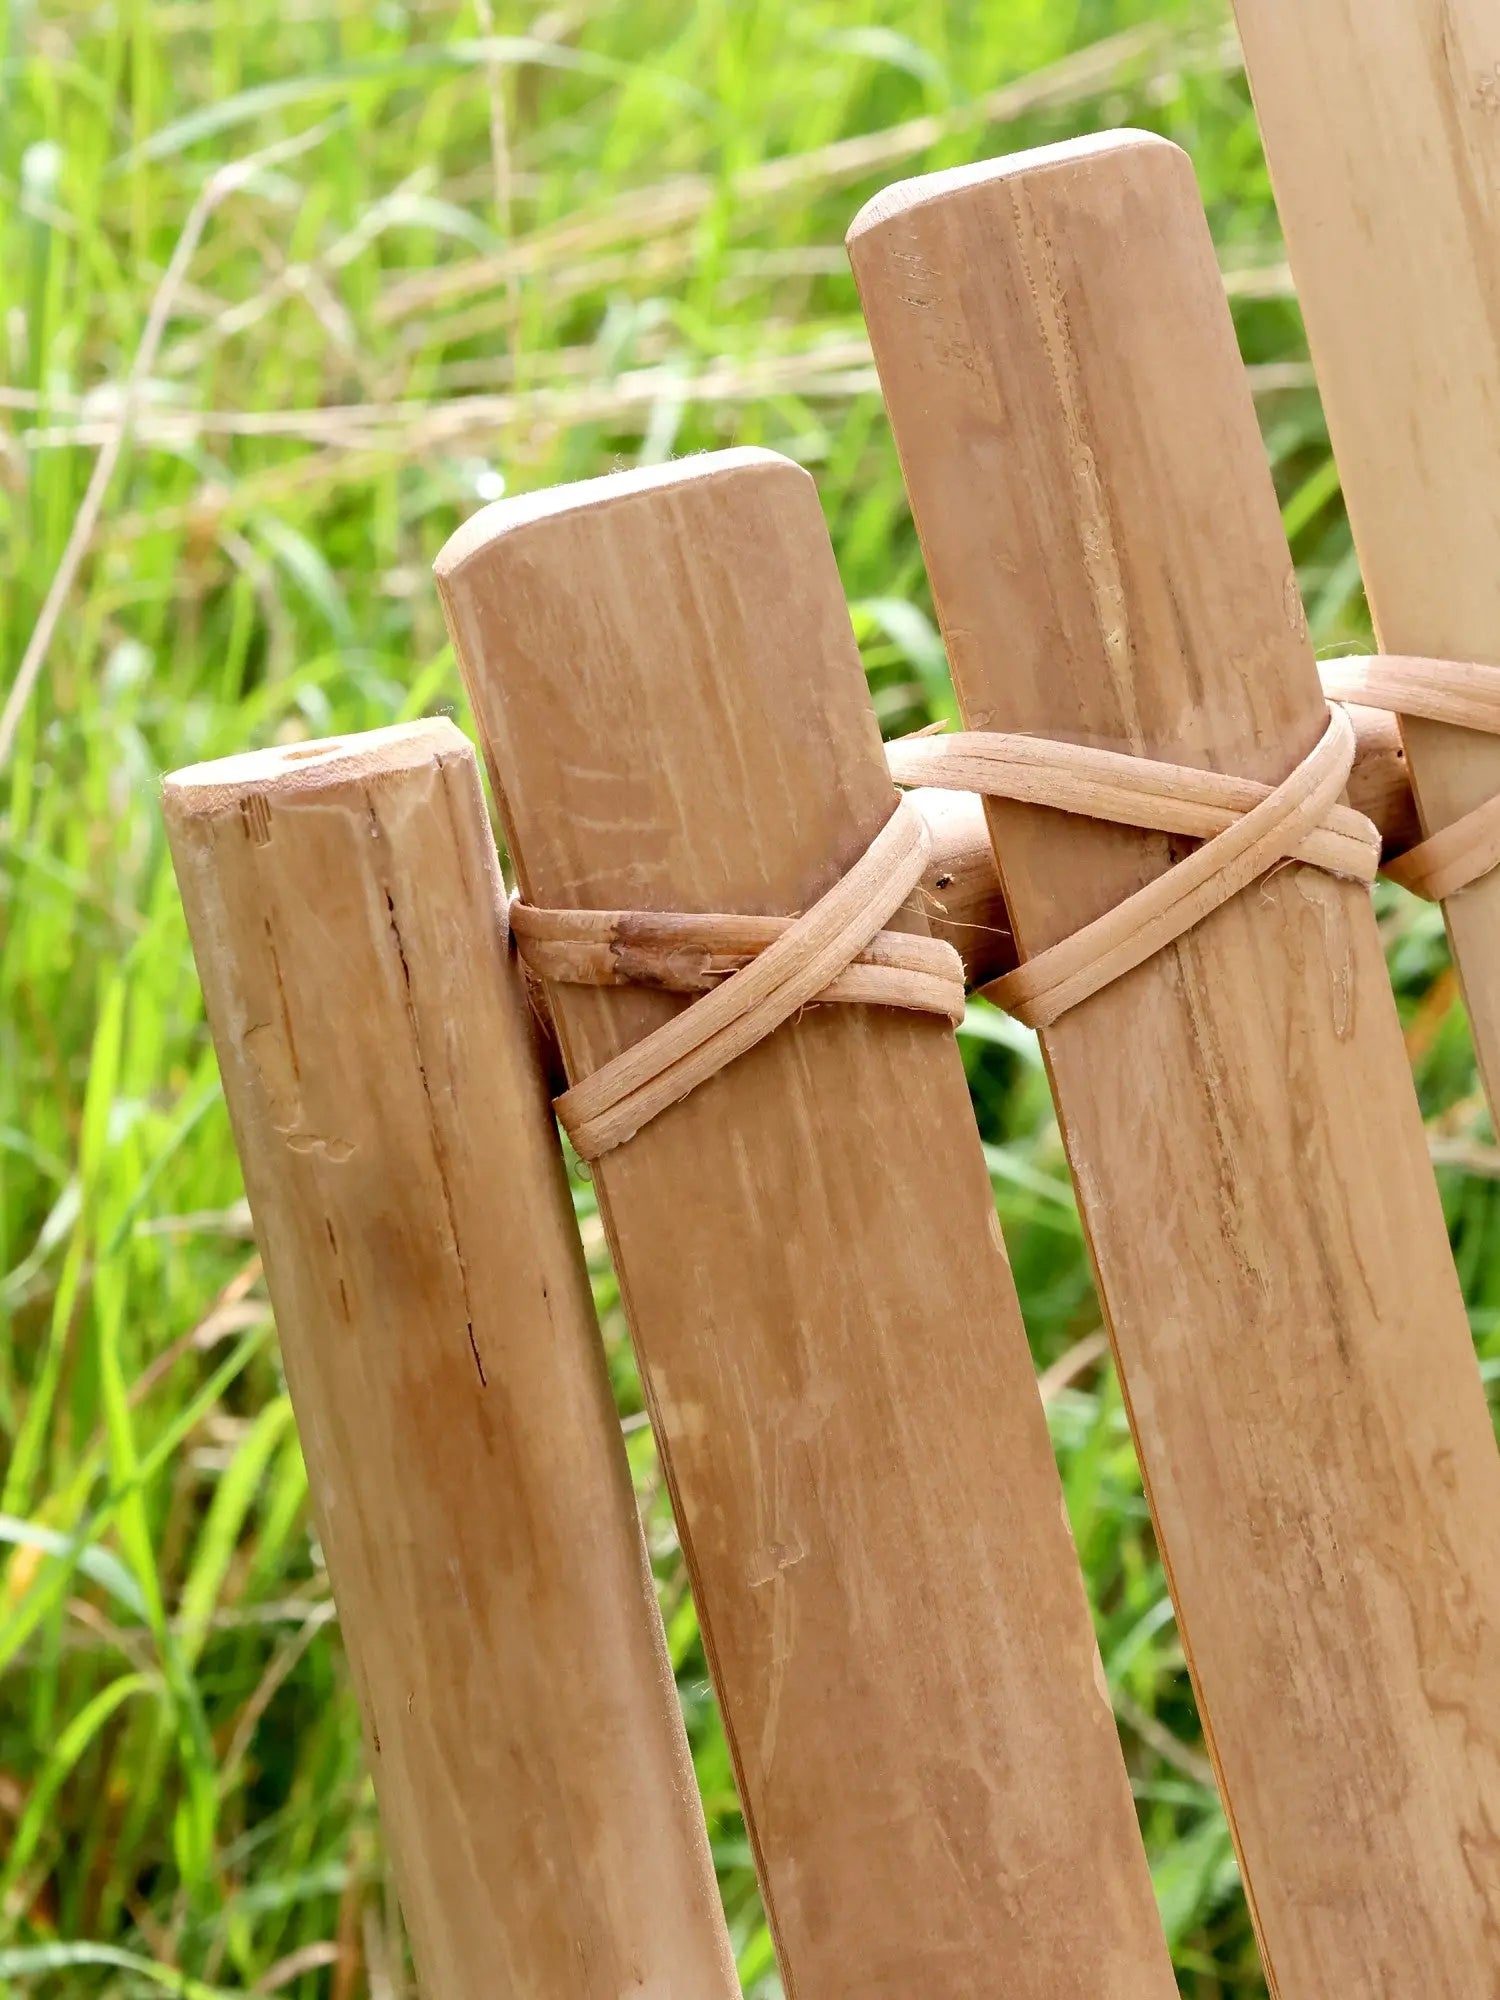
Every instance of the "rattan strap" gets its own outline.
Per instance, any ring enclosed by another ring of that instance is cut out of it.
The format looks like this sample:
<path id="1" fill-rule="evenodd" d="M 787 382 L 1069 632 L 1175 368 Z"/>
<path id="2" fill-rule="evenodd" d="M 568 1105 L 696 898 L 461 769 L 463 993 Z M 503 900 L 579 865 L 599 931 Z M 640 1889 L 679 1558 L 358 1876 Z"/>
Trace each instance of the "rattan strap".
<path id="1" fill-rule="evenodd" d="M 1399 715 L 1500 736 L 1500 667 L 1394 654 L 1329 660 L 1319 667 L 1324 690 L 1330 699 L 1382 709 Z M 1447 900 L 1500 866 L 1500 798 L 1500 793 L 1383 865 L 1386 875 L 1411 891 L 1432 901 Z"/>
<path id="2" fill-rule="evenodd" d="M 891 773 L 902 784 L 943 786 L 1049 806 L 1119 823 L 1208 837 L 1200 848 L 1094 922 L 1022 964 L 985 990 L 997 1003 L 1029 1026 L 1043 1027 L 1168 946 L 1283 859 L 1305 860 L 1338 875 L 1369 881 L 1378 868 L 1380 837 L 1368 819 L 1337 803 L 1352 767 L 1356 737 L 1345 711 L 1332 704 L 1326 730 L 1309 755 L 1276 787 L 1069 744 L 986 733 L 911 738 L 887 746 Z"/>
<path id="3" fill-rule="evenodd" d="M 642 986 L 677 993 L 709 992 L 753 961 L 788 931 L 796 918 L 623 911 L 551 911 L 512 901 L 511 928 L 524 964 L 539 978 L 557 983 L 603 987 Z M 929 936 L 881 930 L 816 996 L 817 1001 L 895 1006 L 961 1020 L 963 1010 L 961 961 L 955 990 L 954 948 Z"/>
<path id="4" fill-rule="evenodd" d="M 618 911 L 561 911 L 512 903 L 512 931 L 526 965 L 545 981 L 603 986 L 633 984 L 701 995 L 690 1007 L 577 1083 L 555 1102 L 559 1117 L 581 1158 L 593 1160 L 616 1147 L 815 1000 L 896 1006 L 962 1019 L 962 962 L 944 942 L 883 929 L 921 880 L 930 847 L 918 807 L 903 798 L 859 862 L 805 913 L 795 918 Z M 1169 945 L 1283 859 L 1298 859 L 1339 875 L 1369 881 L 1378 866 L 1380 836 L 1368 820 L 1337 802 L 1352 765 L 1356 738 L 1343 708 L 1331 706 L 1327 730 L 1309 755 L 1277 787 L 1074 745 L 992 734 L 913 738 L 887 747 L 896 782 L 969 790 L 1203 839 L 1204 845 L 1101 918 L 1030 960 L 986 990 L 1028 1025 L 1044 1026 Z"/>
<path id="5" fill-rule="evenodd" d="M 572 1087 L 555 1102 L 560 1121 L 581 1158 L 592 1160 L 615 1148 L 815 1000 L 831 999 L 900 1006 L 962 1019 L 964 996 L 962 963 L 955 951 L 937 940 L 885 933 L 883 928 L 920 882 L 930 848 L 925 824 L 915 807 L 902 800 L 860 860 L 802 916 L 789 919 L 549 911 L 513 903 L 512 925 L 522 957 L 543 978 L 586 984 L 642 983 L 682 992 L 708 988 L 692 1005 Z"/>

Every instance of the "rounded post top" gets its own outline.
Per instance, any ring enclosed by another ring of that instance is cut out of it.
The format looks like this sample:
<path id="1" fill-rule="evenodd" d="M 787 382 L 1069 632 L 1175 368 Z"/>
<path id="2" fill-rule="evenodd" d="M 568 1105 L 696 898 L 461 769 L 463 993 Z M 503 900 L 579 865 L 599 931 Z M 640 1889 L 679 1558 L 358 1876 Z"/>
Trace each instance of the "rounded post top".
<path id="1" fill-rule="evenodd" d="M 1007 154 L 997 158 L 908 178 L 880 191 L 857 212 L 846 233 L 846 243 L 852 254 L 858 241 L 900 216 L 997 183 L 1032 179 L 1036 176 L 1118 162 L 1125 171 L 1144 153 L 1175 155 L 1192 172 L 1191 163 L 1181 147 L 1155 134 L 1128 127 Z"/>
<path id="2" fill-rule="evenodd" d="M 538 524 L 639 501 L 674 491 L 684 495 L 747 477 L 785 479 L 810 482 L 811 475 L 785 455 L 759 447 L 736 447 L 555 486 L 498 500 L 484 507 L 456 530 L 436 557 L 434 569 L 440 588 L 501 539 Z"/>

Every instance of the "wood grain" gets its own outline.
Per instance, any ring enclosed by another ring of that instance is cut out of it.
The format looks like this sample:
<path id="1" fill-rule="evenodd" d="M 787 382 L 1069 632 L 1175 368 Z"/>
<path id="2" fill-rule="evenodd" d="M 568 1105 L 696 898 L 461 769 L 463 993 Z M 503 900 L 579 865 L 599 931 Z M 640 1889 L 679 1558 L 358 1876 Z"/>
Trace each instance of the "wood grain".
<path id="1" fill-rule="evenodd" d="M 596 1177 L 667 1468 L 789 1996 L 967 2000 L 1002 1983 L 1009 2000 L 1163 2000 L 1173 1989 L 1015 1297 L 952 1033 L 931 1017 L 845 1005 L 808 1010 L 596 1164 Z M 544 906 L 794 914 L 827 889 L 867 848 L 895 803 L 817 498 L 808 476 L 774 455 L 744 451 L 495 505 L 462 530 L 438 561 L 439 581 L 526 897 Z M 585 1075 L 683 1004 L 661 993 L 557 987 L 551 998 L 570 1075 Z"/>
<path id="2" fill-rule="evenodd" d="M 1282 1999 L 1463 2000 L 1500 1993 L 1500 1472 L 1367 891 L 1288 864 L 1043 1034 L 1046 1055 L 1173 1593 L 1274 1991 Z M 1306 753 L 1324 728 L 1324 710 L 1280 519 L 1188 159 L 1160 140 L 1124 133 L 905 184 L 878 197 L 853 225 L 850 247 L 967 726 L 1052 735 L 1273 782 Z M 1047 947 L 1157 875 L 1182 851 L 1167 839 L 998 802 L 989 819 L 1022 957 Z"/>
<path id="3" fill-rule="evenodd" d="M 167 823 L 280 1335 L 314 1506 L 360 1700 L 382 1818 L 427 2000 L 493 2000 L 499 1992 L 561 2000 L 728 2000 L 738 1992 L 578 1239 L 520 977 L 506 955 L 499 878 L 473 751 L 452 725 L 436 722 L 203 765 L 166 781 Z"/>
<path id="4" fill-rule="evenodd" d="M 1376 630 L 1387 651 L 1500 664 L 1500 148 L 1500 16 L 1492 0 L 1236 0 L 1236 11 L 1277 199 Z M 1500 871 L 1448 899 L 1444 911 L 1492 1109 L 1500 1098 Z M 1423 827 L 1433 833 L 1500 791 L 1500 740 L 1413 720 L 1402 727 Z"/>

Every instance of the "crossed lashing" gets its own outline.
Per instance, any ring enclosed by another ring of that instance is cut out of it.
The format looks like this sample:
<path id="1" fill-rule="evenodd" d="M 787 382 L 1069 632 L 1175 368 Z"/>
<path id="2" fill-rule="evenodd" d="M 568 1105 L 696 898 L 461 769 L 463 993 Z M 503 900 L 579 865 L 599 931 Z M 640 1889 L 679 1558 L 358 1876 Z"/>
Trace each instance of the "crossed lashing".
<path id="1" fill-rule="evenodd" d="M 887 745 L 887 763 L 897 785 L 957 789 L 1199 839 L 1203 845 L 1105 914 L 986 987 L 987 995 L 1025 1024 L 1041 1029 L 1171 944 L 1279 863 L 1291 859 L 1343 878 L 1370 882 L 1380 867 L 1380 833 L 1369 819 L 1339 801 L 1353 764 L 1357 739 L 1343 704 L 1351 703 L 1500 735 L 1500 668 L 1389 655 L 1331 661 L 1320 669 L 1330 717 L 1319 742 L 1278 785 L 1052 740 L 985 732 L 914 736 Z M 539 909 L 517 899 L 511 905 L 511 930 L 527 968 L 545 981 L 600 986 L 636 984 L 701 995 L 692 1004 L 557 1098 L 558 1117 L 580 1157 L 591 1160 L 611 1151 L 813 1001 L 897 1006 L 960 1021 L 964 1007 L 963 962 L 946 942 L 884 928 L 922 879 L 931 843 L 919 809 L 903 797 L 864 855 L 800 917 Z M 1499 795 L 1385 864 L 1388 876 L 1431 900 L 1452 896 L 1500 864 Z"/>

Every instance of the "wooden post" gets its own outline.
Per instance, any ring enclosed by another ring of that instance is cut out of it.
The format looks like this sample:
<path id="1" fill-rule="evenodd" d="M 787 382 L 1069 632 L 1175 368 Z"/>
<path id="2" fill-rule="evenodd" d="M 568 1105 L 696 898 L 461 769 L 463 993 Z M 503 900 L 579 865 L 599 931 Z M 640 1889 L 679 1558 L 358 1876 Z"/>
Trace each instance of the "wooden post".
<path id="1" fill-rule="evenodd" d="M 880 1007 L 814 1006 L 595 1164 L 597 1185 L 652 1405 L 789 1995 L 876 1994 L 967 2000 L 1002 1983 L 1010 2000 L 1165 2000 L 1174 1990 L 957 1048 L 940 1021 Z M 805 908 L 860 856 L 896 805 L 813 482 L 771 453 L 731 452 L 494 505 L 458 533 L 437 564 L 445 609 L 479 720 L 523 893 L 542 906 L 789 914 Z M 570 1077 L 587 1074 L 683 1004 L 657 991 L 552 986 L 552 1004 Z"/>
<path id="2" fill-rule="evenodd" d="M 1254 97 L 1375 626 L 1386 651 L 1500 664 L 1500 118 L 1500 24 L 1489 0 L 1234 0 Z M 1492 1111 L 1500 1099 L 1500 871 L 1448 899 L 1444 910 Z M 1434 832 L 1500 791 L 1500 739 L 1412 719 L 1402 727 L 1423 827 Z"/>
<path id="3" fill-rule="evenodd" d="M 1500 1473 L 1367 891 L 1288 864 L 1044 1033 L 1043 1041 L 1167 1569 L 1274 1993 L 1295 2000 L 1337 1993 L 1405 2000 L 1469 2000 L 1494 1988 L 1500 1897 Z M 854 223 L 850 246 L 967 726 L 1039 734 L 1278 781 L 1321 735 L 1326 719 L 1284 536 L 1189 160 L 1164 141 L 1125 133 L 909 183 L 881 194 Z M 989 820 L 1022 957 L 1053 944 L 1160 873 L 1180 850 L 1161 837 L 996 801 Z"/>
<path id="4" fill-rule="evenodd" d="M 499 1992 L 584 2000 L 648 1992 L 668 2000 L 727 2000 L 738 1991 L 549 1104 L 541 1083 L 522 983 L 505 953 L 500 881 L 472 749 L 452 725 L 434 722 L 229 759 L 178 773 L 164 788 L 168 828 L 285 1358 L 317 1518 L 361 1703 L 372 1770 L 423 1988 L 430 2000 L 491 2000 Z"/>

